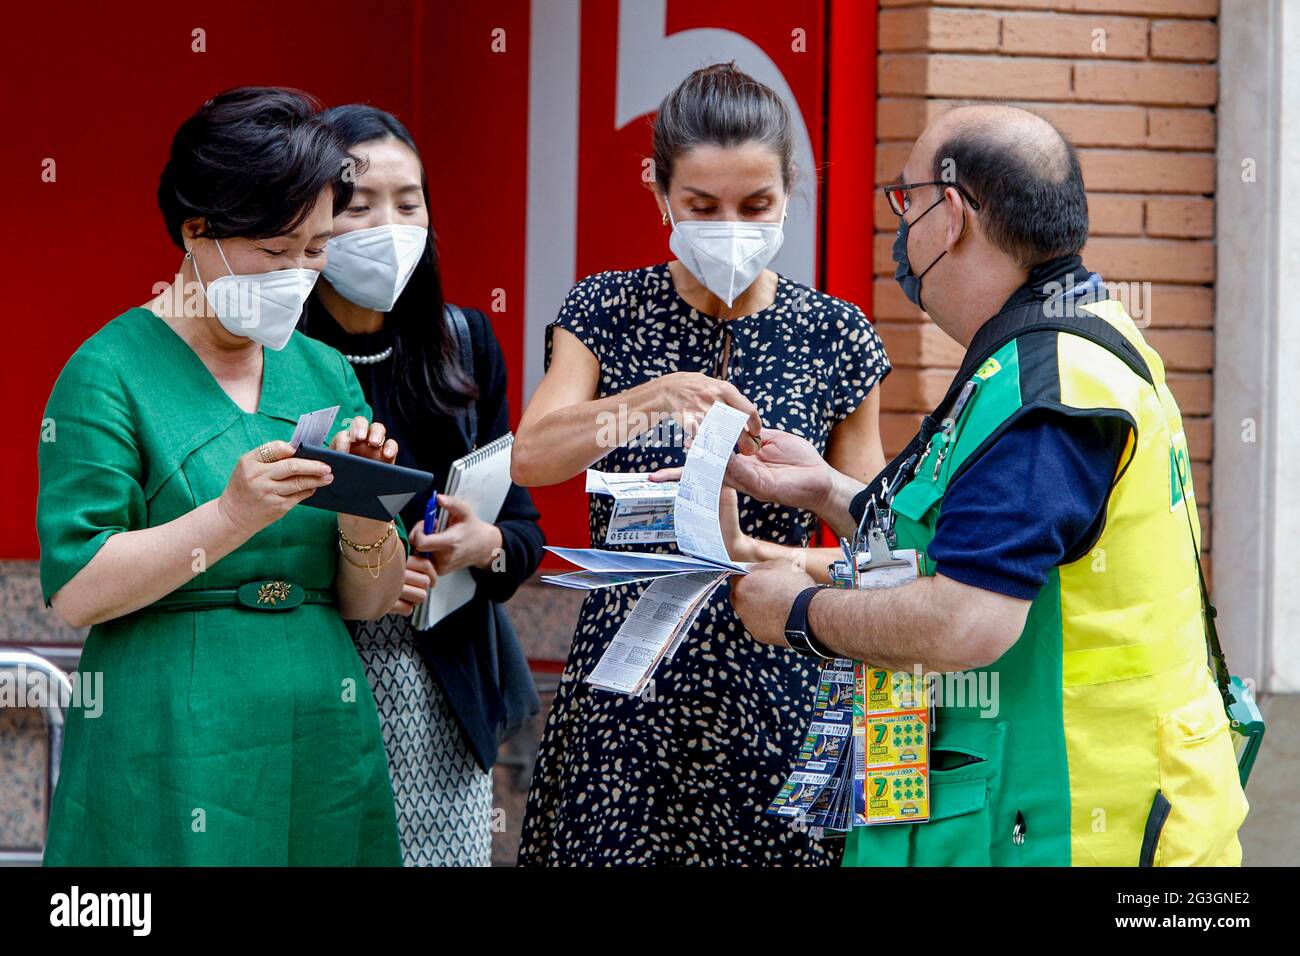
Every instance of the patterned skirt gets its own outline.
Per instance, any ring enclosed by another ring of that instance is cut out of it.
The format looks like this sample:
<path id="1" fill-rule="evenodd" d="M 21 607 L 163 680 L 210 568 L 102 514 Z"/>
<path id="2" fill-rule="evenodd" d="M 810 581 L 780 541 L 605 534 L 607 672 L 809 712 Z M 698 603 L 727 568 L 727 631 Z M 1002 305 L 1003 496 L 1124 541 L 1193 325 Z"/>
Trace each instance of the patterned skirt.
<path id="1" fill-rule="evenodd" d="M 387 753 L 405 866 L 491 866 L 492 775 L 478 767 L 437 681 L 417 651 L 409 618 L 390 614 L 378 620 L 353 624 L 356 648 L 373 691 Z"/>

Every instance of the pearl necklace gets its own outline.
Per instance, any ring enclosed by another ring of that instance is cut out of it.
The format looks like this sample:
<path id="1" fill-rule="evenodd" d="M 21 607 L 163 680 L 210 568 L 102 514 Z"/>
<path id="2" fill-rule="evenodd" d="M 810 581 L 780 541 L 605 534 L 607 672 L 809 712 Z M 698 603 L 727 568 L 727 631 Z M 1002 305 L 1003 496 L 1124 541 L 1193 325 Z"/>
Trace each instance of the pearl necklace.
<path id="1" fill-rule="evenodd" d="M 381 352 L 370 355 L 360 355 L 344 354 L 345 359 L 350 363 L 356 365 L 366 365 L 378 363 L 390 357 L 393 352 L 393 347 L 390 346 Z"/>

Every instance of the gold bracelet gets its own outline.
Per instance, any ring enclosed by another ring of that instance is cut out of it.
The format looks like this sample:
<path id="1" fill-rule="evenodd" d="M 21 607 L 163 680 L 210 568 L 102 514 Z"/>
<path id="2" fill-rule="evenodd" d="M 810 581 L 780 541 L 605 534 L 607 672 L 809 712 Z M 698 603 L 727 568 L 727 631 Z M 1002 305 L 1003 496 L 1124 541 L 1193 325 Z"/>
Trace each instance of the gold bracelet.
<path id="1" fill-rule="evenodd" d="M 337 529 L 341 543 L 345 543 L 355 551 L 360 553 L 364 553 L 372 551 L 382 547 L 395 531 L 395 521 L 390 520 L 385 533 L 378 541 L 373 544 L 367 545 L 361 545 L 357 544 L 347 537 L 341 527 Z"/>
<path id="2" fill-rule="evenodd" d="M 387 566 L 398 554 L 404 552 L 404 548 L 401 547 L 400 542 L 389 557 L 374 565 L 353 560 L 349 557 L 343 547 L 343 543 L 339 542 L 339 551 L 347 562 L 357 567 L 366 569 L 370 574 L 373 579 L 378 579 L 383 568 Z"/>

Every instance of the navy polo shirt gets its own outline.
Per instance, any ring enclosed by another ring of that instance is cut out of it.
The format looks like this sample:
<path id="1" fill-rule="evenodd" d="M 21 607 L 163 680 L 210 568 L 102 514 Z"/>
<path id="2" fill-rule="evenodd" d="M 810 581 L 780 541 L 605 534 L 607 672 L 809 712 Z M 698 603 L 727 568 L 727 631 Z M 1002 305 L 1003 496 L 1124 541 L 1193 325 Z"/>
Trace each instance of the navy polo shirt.
<path id="1" fill-rule="evenodd" d="M 1086 554 L 1101 534 L 1105 508 L 1128 433 L 1127 425 L 1119 420 L 1070 416 L 1041 408 L 1025 414 L 948 486 L 927 552 L 938 573 L 965 584 L 1031 601 L 1045 584 L 1052 569 Z"/>

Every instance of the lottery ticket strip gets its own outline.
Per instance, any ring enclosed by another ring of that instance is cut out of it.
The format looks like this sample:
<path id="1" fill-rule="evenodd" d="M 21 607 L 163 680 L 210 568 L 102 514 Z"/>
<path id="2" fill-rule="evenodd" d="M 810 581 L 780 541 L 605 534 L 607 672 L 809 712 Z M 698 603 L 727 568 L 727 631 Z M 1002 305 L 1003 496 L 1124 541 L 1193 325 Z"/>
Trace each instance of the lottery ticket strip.
<path id="1" fill-rule="evenodd" d="M 742 412 L 716 402 L 694 434 L 680 480 L 672 483 L 650 483 L 644 476 L 588 471 L 587 491 L 615 499 L 606 544 L 675 543 L 678 553 L 642 552 L 550 547 L 546 549 L 583 570 L 542 577 L 547 583 L 585 590 L 644 581 L 650 582 L 585 681 L 603 690 L 634 695 L 646 694 L 659 663 L 671 659 L 702 607 L 727 576 L 746 573 L 747 565 L 731 561 L 721 529 L 718 510 L 727 462 L 748 419 Z"/>
<path id="2" fill-rule="evenodd" d="M 608 692 L 646 695 L 658 665 L 672 658 L 704 604 L 729 575 L 746 573 L 747 566 L 730 560 L 717 513 L 727 463 L 747 420 L 743 413 L 717 402 L 694 435 L 679 482 L 649 482 L 644 475 L 588 471 L 586 491 L 614 498 L 606 544 L 676 543 L 677 553 L 642 552 L 552 547 L 547 549 L 582 570 L 542 578 L 550 584 L 584 590 L 645 581 L 650 582 L 585 681 Z M 844 833 L 856 825 L 921 821 L 929 818 L 928 773 L 931 720 L 925 680 L 906 672 L 893 672 L 840 658 L 824 665 L 815 693 L 814 712 L 794 768 L 768 810 L 830 833 Z M 914 552 L 892 553 L 891 567 L 872 574 L 870 564 L 836 583 L 863 588 L 895 586 L 917 576 Z"/>

